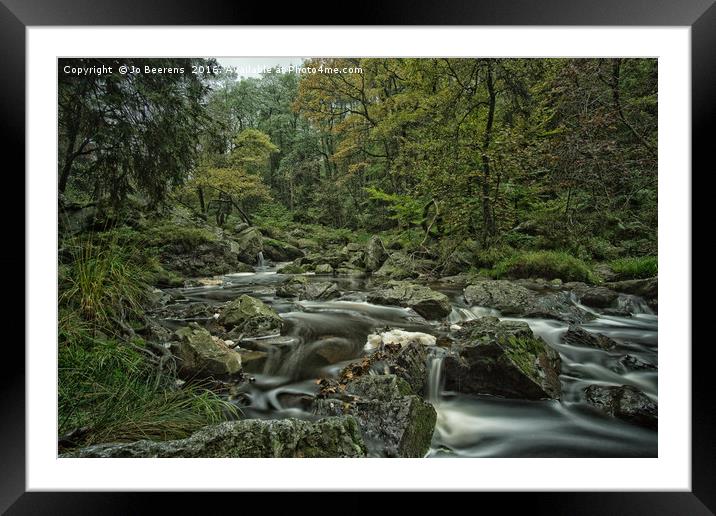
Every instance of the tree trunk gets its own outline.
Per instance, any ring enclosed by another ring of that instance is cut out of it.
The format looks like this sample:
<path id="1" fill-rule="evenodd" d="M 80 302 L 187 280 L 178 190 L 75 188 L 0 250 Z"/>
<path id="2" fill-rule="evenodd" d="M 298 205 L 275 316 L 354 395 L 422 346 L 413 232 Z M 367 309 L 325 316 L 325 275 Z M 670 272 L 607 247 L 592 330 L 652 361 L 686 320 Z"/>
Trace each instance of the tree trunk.
<path id="1" fill-rule="evenodd" d="M 198 187 L 197 189 L 197 193 L 200 205 L 201 212 L 202 214 L 206 213 L 205 199 L 204 196 L 203 188 L 202 187 Z"/>
<path id="2" fill-rule="evenodd" d="M 486 82 L 489 96 L 488 103 L 488 112 L 482 149 L 482 170 L 483 174 L 482 183 L 482 213 L 483 217 L 482 240 L 483 246 L 489 245 L 490 239 L 495 233 L 495 222 L 492 214 L 490 190 L 490 176 L 491 172 L 488 152 L 491 141 L 496 103 L 496 94 L 493 75 L 492 62 L 488 60 Z"/>

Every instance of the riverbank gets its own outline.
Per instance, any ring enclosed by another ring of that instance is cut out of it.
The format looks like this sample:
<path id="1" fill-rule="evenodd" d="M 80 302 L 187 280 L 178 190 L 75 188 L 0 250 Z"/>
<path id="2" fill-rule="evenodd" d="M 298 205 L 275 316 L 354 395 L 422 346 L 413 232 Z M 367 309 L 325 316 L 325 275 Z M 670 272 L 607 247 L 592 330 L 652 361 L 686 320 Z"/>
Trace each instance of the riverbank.
<path id="1" fill-rule="evenodd" d="M 144 281 L 154 286 L 136 300 L 136 314 L 112 319 L 123 321 L 116 338 L 158 358 L 151 374 L 164 386 L 153 394 L 171 392 L 183 397 L 194 388 L 206 403 L 188 410 L 193 423 L 172 434 L 145 432 L 156 445 L 143 443 L 124 430 L 123 444 L 107 444 L 87 426 L 64 424 L 61 453 L 85 456 L 325 456 L 627 456 L 656 455 L 657 335 L 658 281 L 654 278 L 625 279 L 605 263 L 591 264 L 550 251 L 519 251 L 484 268 L 485 262 L 454 267 L 438 254 L 398 244 L 389 234 L 351 240 L 345 232 L 325 230 L 310 234 L 237 225 L 226 230 L 177 219 L 109 232 L 105 239 L 122 249 L 142 247 Z M 131 422 L 117 420 L 115 426 L 123 431 Z M 68 250 L 67 268 L 77 264 Z M 265 436 L 252 445 L 247 435 Z M 276 430 L 275 420 L 290 422 Z M 223 445 L 206 449 L 207 441 Z M 315 441 L 319 435 L 333 440 Z"/>

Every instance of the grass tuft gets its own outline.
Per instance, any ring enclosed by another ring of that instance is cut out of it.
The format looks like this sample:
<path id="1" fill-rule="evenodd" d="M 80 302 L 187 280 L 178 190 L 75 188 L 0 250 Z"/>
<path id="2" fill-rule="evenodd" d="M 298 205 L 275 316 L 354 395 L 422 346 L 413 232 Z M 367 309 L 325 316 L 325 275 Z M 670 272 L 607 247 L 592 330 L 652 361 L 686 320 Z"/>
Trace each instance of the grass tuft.
<path id="1" fill-rule="evenodd" d="M 656 256 L 644 256 L 642 257 L 636 257 L 624 258 L 615 260 L 610 263 L 611 268 L 620 280 L 633 279 L 639 279 L 657 276 L 658 272 L 658 260 Z"/>
<path id="2" fill-rule="evenodd" d="M 529 251 L 519 253 L 496 264 L 490 273 L 495 278 L 529 278 L 560 279 L 564 281 L 582 281 L 595 284 L 599 279 L 586 263 L 565 252 L 551 251 Z"/>

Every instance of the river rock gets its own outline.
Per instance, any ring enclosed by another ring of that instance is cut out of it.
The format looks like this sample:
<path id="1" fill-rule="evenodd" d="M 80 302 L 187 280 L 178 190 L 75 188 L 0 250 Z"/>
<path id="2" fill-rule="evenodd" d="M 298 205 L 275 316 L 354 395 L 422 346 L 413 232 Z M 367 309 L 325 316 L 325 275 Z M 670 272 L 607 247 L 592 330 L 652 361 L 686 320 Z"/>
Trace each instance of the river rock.
<path id="1" fill-rule="evenodd" d="M 605 350 L 611 350 L 615 348 L 618 342 L 604 335 L 590 332 L 577 326 L 571 325 L 562 338 L 563 342 L 573 345 L 590 347 Z"/>
<path id="2" fill-rule="evenodd" d="M 320 264 L 315 266 L 315 274 L 320 275 L 328 275 L 333 274 L 334 271 L 332 266 L 329 264 Z"/>
<path id="3" fill-rule="evenodd" d="M 603 286 L 596 286 L 590 285 L 580 282 L 571 282 L 563 284 L 563 288 L 572 291 L 583 305 L 598 308 L 606 308 L 613 304 L 618 297 L 618 293 L 611 289 Z"/>
<path id="4" fill-rule="evenodd" d="M 614 386 L 591 385 L 585 389 L 585 397 L 586 401 L 606 414 L 639 426 L 656 429 L 658 425 L 658 413 L 657 404 L 641 391 L 630 385 Z"/>
<path id="5" fill-rule="evenodd" d="M 268 352 L 240 348 L 235 350 L 240 354 L 243 370 L 248 373 L 262 373 L 268 357 Z"/>
<path id="6" fill-rule="evenodd" d="M 286 242 L 264 237 L 262 239 L 263 249 L 263 253 L 265 257 L 275 262 L 284 262 L 293 260 L 302 257 L 304 253 L 296 247 Z"/>
<path id="7" fill-rule="evenodd" d="M 645 361 L 635 356 L 627 354 L 620 358 L 619 363 L 623 371 L 643 370 L 652 371 L 656 371 L 658 367 L 653 364 Z"/>
<path id="8" fill-rule="evenodd" d="M 229 241 L 218 241 L 208 241 L 195 245 L 189 246 L 183 242 L 177 242 L 163 246 L 159 258 L 161 265 L 169 271 L 181 274 L 188 277 L 204 277 L 239 272 L 253 272 L 253 267 L 241 261 L 237 252 L 238 248 Z M 249 262 L 255 262 L 255 256 Z"/>
<path id="9" fill-rule="evenodd" d="M 561 394 L 559 354 L 549 346 L 540 337 L 535 337 L 527 324 L 520 321 L 500 321 L 495 317 L 483 317 L 477 320 L 467 322 L 453 335 L 457 342 L 451 355 L 445 358 L 444 365 L 445 386 L 447 390 L 476 394 L 488 394 L 510 398 L 527 399 L 559 398 Z"/>
<path id="10" fill-rule="evenodd" d="M 628 280 L 615 282 L 606 283 L 605 286 L 615 291 L 630 294 L 644 298 L 647 303 L 651 308 L 656 309 L 658 302 L 658 277 L 652 277 L 652 278 Z"/>
<path id="11" fill-rule="evenodd" d="M 221 340 L 212 336 L 209 332 L 192 322 L 189 326 L 178 329 L 175 333 L 176 341 L 170 343 L 170 349 L 177 359 L 179 375 L 185 378 L 210 377 L 223 377 L 235 375 L 242 371 L 242 363 L 240 354 L 230 348 Z"/>
<path id="12" fill-rule="evenodd" d="M 243 295 L 238 298 L 228 303 L 224 308 L 219 318 L 219 322 L 235 333 L 241 333 L 245 336 L 258 336 L 276 333 L 280 332 L 283 324 L 282 318 L 271 308 L 260 300 L 247 295 Z"/>
<path id="13" fill-rule="evenodd" d="M 450 314 L 452 307 L 447 296 L 428 287 L 403 281 L 389 281 L 384 287 L 368 294 L 367 301 L 371 303 L 406 307 L 412 309 L 426 319 L 440 319 Z"/>
<path id="14" fill-rule="evenodd" d="M 276 270 L 278 274 L 303 274 L 307 271 L 304 267 L 295 263 L 291 263 Z"/>
<path id="15" fill-rule="evenodd" d="M 335 298 L 340 296 L 340 291 L 335 283 L 323 281 L 310 281 L 306 276 L 297 276 L 281 286 L 277 289 L 276 295 L 280 297 L 288 297 L 297 298 L 300 300 L 326 300 Z"/>
<path id="16" fill-rule="evenodd" d="M 475 305 L 493 308 L 500 310 L 505 315 L 520 315 L 530 310 L 534 303 L 537 297 L 536 293 L 524 287 L 507 280 L 486 280 L 474 283 L 466 287 L 464 291 L 464 297 L 466 302 L 471 305 Z"/>
<path id="17" fill-rule="evenodd" d="M 371 272 L 377 271 L 382 265 L 388 257 L 385 247 L 381 239 L 376 234 L 369 239 L 366 245 L 364 262 L 366 271 Z"/>
<path id="18" fill-rule="evenodd" d="M 61 455 L 62 457 L 131 458 L 271 458 L 322 458 L 365 457 L 366 449 L 355 418 L 349 416 L 323 418 L 317 421 L 309 421 L 294 419 L 267 420 L 253 419 L 226 422 L 205 427 L 185 439 L 166 441 L 143 440 L 129 443 L 113 443 L 94 445 Z"/>
<path id="19" fill-rule="evenodd" d="M 236 235 L 235 240 L 238 245 L 236 249 L 239 259 L 244 262 L 249 264 L 256 263 L 257 259 L 258 253 L 263 251 L 263 240 L 260 231 L 254 227 L 250 227 L 245 229 Z"/>
<path id="20" fill-rule="evenodd" d="M 319 415 L 339 415 L 348 414 L 355 417 L 367 447 L 369 456 L 386 457 L 424 457 L 429 449 L 437 417 L 435 409 L 420 397 L 413 394 L 409 385 L 403 380 L 395 375 L 365 375 L 349 383 L 346 387 L 346 393 L 352 397 L 351 401 L 332 399 L 318 399 L 314 404 L 314 412 Z"/>
<path id="21" fill-rule="evenodd" d="M 379 269 L 373 273 L 379 277 L 385 277 L 400 280 L 418 277 L 418 272 L 416 269 L 416 265 L 410 257 L 405 253 L 401 251 L 391 253 Z"/>

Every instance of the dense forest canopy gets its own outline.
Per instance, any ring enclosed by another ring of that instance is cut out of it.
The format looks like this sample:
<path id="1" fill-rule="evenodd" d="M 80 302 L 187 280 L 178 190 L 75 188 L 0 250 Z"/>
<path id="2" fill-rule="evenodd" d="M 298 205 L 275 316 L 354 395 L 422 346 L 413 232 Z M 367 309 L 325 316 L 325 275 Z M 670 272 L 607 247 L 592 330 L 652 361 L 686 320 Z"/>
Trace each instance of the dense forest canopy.
<path id="1" fill-rule="evenodd" d="M 232 205 L 249 221 L 254 210 L 273 211 L 296 221 L 375 232 L 384 230 L 429 231 L 429 237 L 473 237 L 485 248 L 500 242 L 521 247 L 526 233 L 512 231 L 522 225 L 543 225 L 543 241 L 531 242 L 537 247 L 569 248 L 576 240 L 592 242 L 590 251 L 607 250 L 627 237 L 640 253 L 655 252 L 657 157 L 657 60 L 647 59 L 365 59 L 308 59 L 305 66 L 350 69 L 354 73 L 264 73 L 261 78 L 239 79 L 233 74 L 192 73 L 192 65 L 209 65 L 198 69 L 210 73 L 214 60 L 168 59 L 136 60 L 131 64 L 181 67 L 184 73 L 75 76 L 59 73 L 60 192 L 82 199 L 122 201 L 132 193 L 156 203 L 180 202 L 207 216 L 220 205 Z M 118 60 L 71 60 L 73 65 L 118 65 Z"/>

